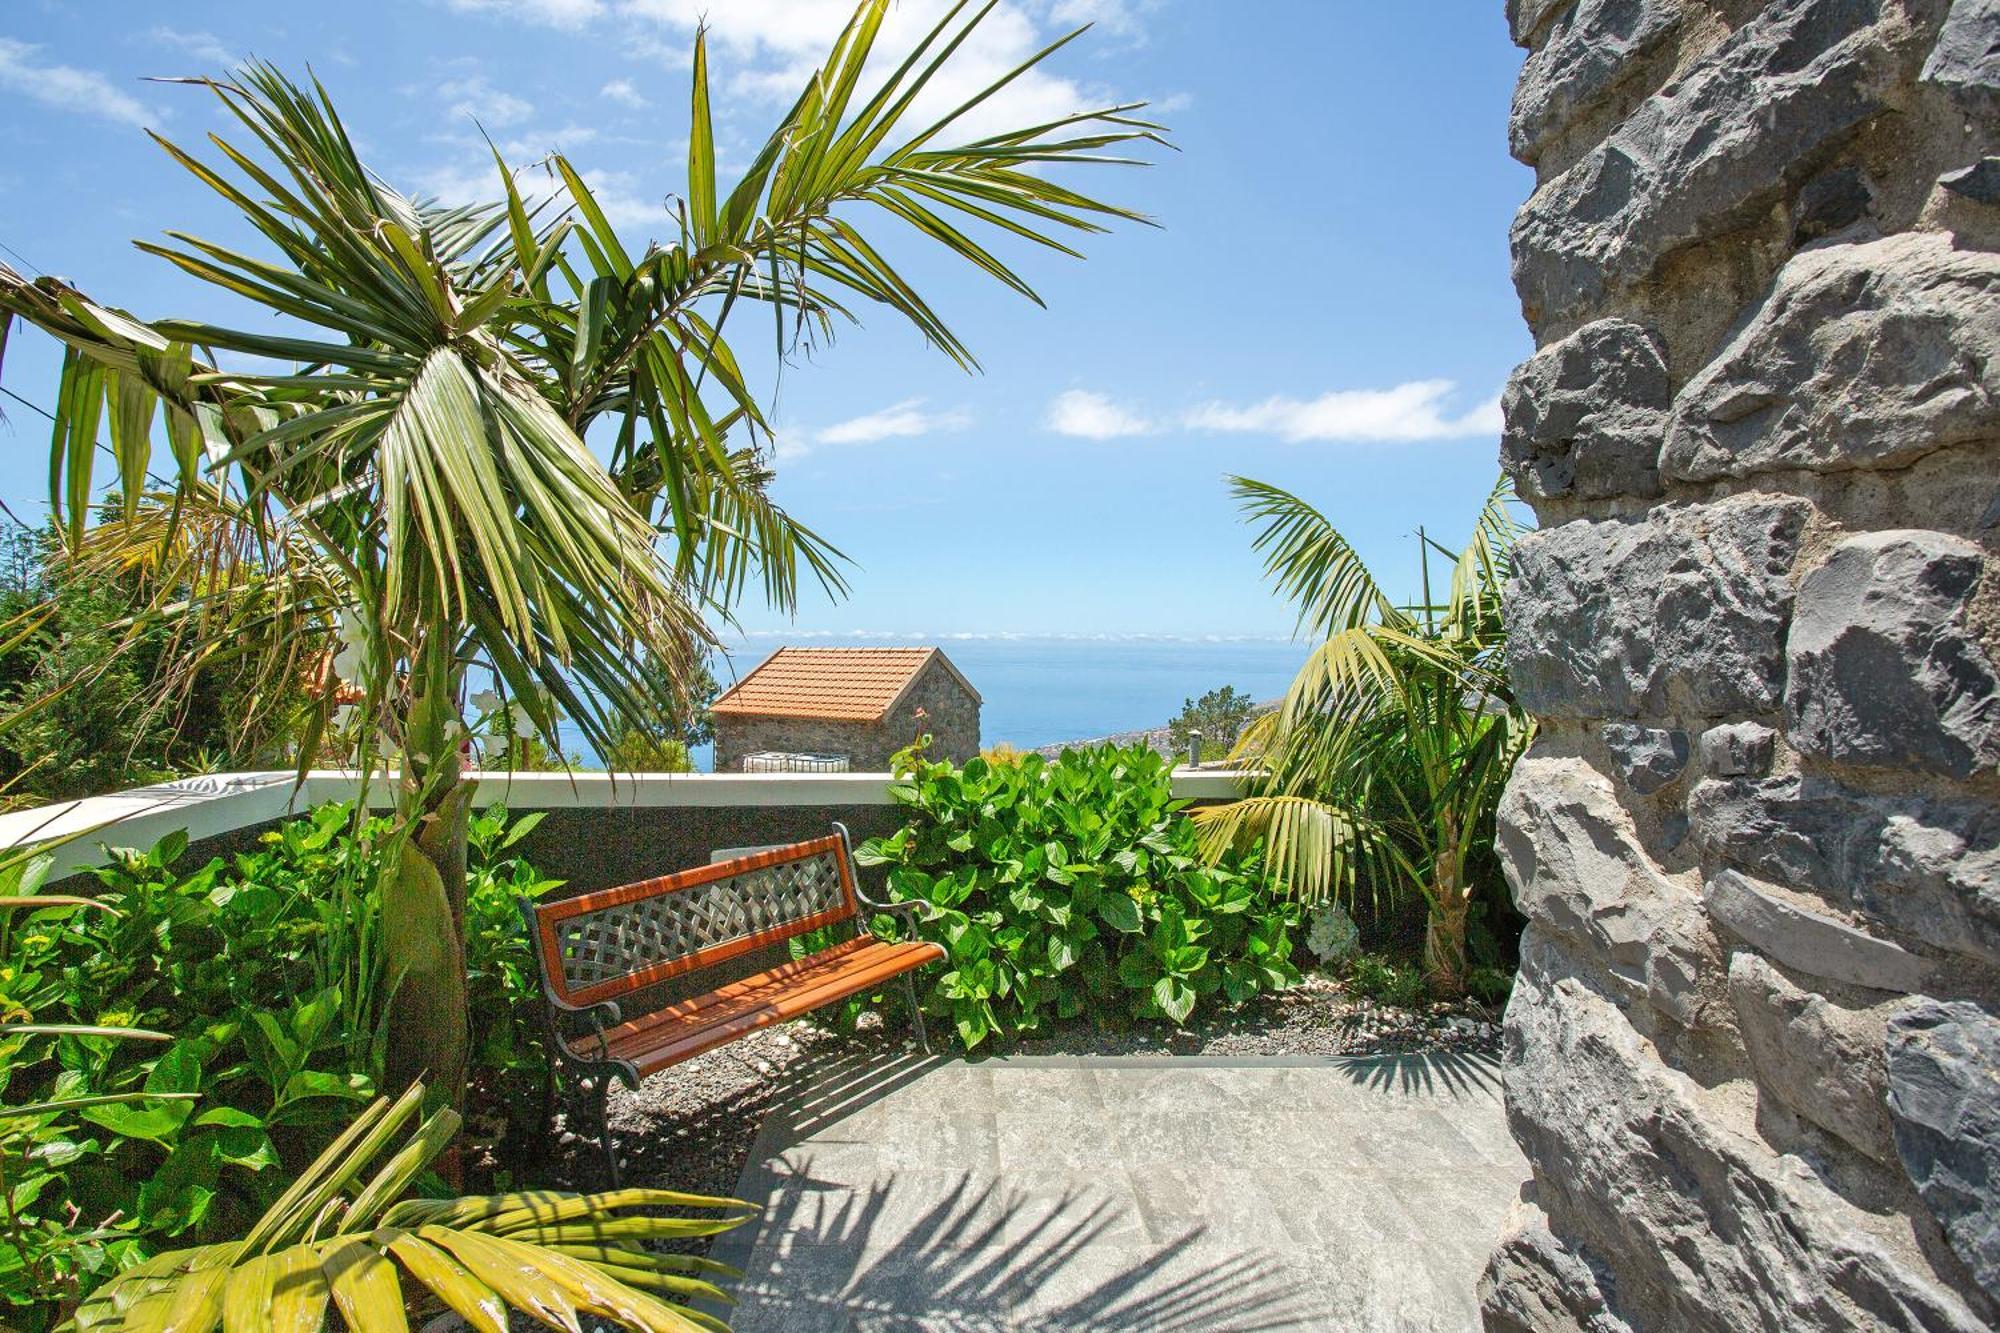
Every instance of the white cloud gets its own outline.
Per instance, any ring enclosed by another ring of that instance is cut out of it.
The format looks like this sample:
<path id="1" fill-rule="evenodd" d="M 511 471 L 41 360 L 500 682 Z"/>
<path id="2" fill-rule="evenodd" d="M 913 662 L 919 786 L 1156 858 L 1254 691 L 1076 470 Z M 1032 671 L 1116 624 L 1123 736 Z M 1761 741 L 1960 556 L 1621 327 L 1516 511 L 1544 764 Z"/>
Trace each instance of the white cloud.
<path id="1" fill-rule="evenodd" d="M 622 13 L 689 34 L 705 19 L 714 51 L 728 54 L 736 67 L 728 86 L 737 92 L 788 105 L 854 14 L 853 0 L 732 0 L 725 6 L 709 0 L 624 0 Z M 905 115 L 912 128 L 931 123 L 1012 71 L 1049 42 L 1058 30 L 1042 23 L 1019 0 L 1000 0 Z M 1045 122 L 1122 99 L 1059 74 L 1046 65 L 1030 70 L 956 122 L 946 137 L 967 140 L 1000 130 Z M 868 79 L 856 99 L 868 96 L 949 9 L 949 0 L 900 0 L 888 10 L 871 57 Z M 676 67 L 685 65 L 685 44 L 662 47 L 639 40 L 638 47 L 671 52 Z"/>
<path id="2" fill-rule="evenodd" d="M 437 85 L 435 91 L 439 99 L 450 101 L 449 112 L 453 117 L 471 118 L 488 127 L 501 127 L 526 121 L 534 112 L 534 105 L 526 100 L 504 90 L 493 87 L 482 74 L 445 81 Z"/>
<path id="3" fill-rule="evenodd" d="M 449 8 L 457 12 L 482 14 L 546 26 L 572 29 L 581 27 L 607 12 L 603 0 L 447 0 Z"/>
<path id="4" fill-rule="evenodd" d="M 1050 430 L 1062 435 L 1100 440 L 1149 434 L 1158 430 L 1154 422 L 1100 393 L 1086 390 L 1069 390 L 1060 394 L 1051 402 L 1045 421 Z"/>
<path id="5" fill-rule="evenodd" d="M 149 35 L 155 43 L 174 48 L 210 65 L 229 66 L 237 63 L 237 56 L 213 34 L 202 30 L 181 31 L 162 25 L 153 28 Z"/>
<path id="6" fill-rule="evenodd" d="M 0 36 L 0 89 L 10 90 L 56 110 L 94 115 L 142 127 L 150 120 L 165 120 L 165 113 L 151 111 L 138 100 L 114 87 L 103 73 L 64 65 L 39 63 L 36 58 L 41 47 Z"/>
<path id="7" fill-rule="evenodd" d="M 1057 0 L 1050 10 L 1050 22 L 1067 29 L 1089 24 L 1101 31 L 1124 37 L 1139 37 L 1145 32 L 1139 13 L 1154 6 L 1141 0 Z"/>
<path id="8" fill-rule="evenodd" d="M 1458 415 L 1448 415 L 1447 402 L 1456 387 L 1452 380 L 1430 379 L 1403 383 L 1387 389 L 1338 390 L 1308 400 L 1276 396 L 1246 406 L 1211 400 L 1186 413 L 1181 424 L 1193 430 L 1274 435 L 1289 441 L 1406 442 L 1498 435 L 1502 425 L 1498 395 Z"/>
<path id="9" fill-rule="evenodd" d="M 551 130 L 537 129 L 523 131 L 498 142 L 503 158 L 511 162 L 536 161 L 560 150 L 566 156 L 573 156 L 575 148 L 596 141 L 601 135 L 595 127 L 586 125 L 566 125 Z"/>
<path id="10" fill-rule="evenodd" d="M 411 181 L 417 193 L 432 196 L 447 206 L 494 202 L 502 197 L 497 169 L 482 143 L 477 153 L 459 161 L 415 173 Z M 644 193 L 635 174 L 626 171 L 592 170 L 581 166 L 577 168 L 610 222 L 617 228 L 641 228 L 665 221 L 664 203 Z M 561 182 L 545 169 L 527 168 L 515 171 L 516 188 L 529 208 L 562 192 Z M 502 145 L 505 155 L 512 158 L 531 155 L 511 152 L 517 144 Z M 546 144 L 532 153 L 537 156 L 548 150 Z"/>
<path id="11" fill-rule="evenodd" d="M 648 106 L 649 102 L 638 90 L 632 81 L 620 78 L 606 83 L 600 90 L 600 95 L 605 98 L 631 108 L 638 109 Z"/>
<path id="12" fill-rule="evenodd" d="M 961 408 L 935 412 L 924 410 L 925 399 L 913 398 L 896 403 L 877 411 L 813 431 L 780 434 L 776 450 L 777 461 L 793 461 L 821 446 L 860 445 L 898 438 L 910 438 L 962 430 L 971 424 L 971 415 Z"/>

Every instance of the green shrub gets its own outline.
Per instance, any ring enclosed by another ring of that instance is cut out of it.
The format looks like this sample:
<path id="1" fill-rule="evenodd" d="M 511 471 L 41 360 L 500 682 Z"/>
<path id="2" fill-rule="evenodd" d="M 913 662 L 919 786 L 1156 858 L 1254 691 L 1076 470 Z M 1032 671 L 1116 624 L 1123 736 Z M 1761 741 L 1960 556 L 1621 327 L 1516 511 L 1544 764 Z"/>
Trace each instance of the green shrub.
<path id="1" fill-rule="evenodd" d="M 1468 979 L 1468 990 L 1479 1001 L 1495 1008 L 1504 1007 L 1510 997 L 1514 979 L 1514 971 L 1504 968 L 1489 966 L 1479 966 L 1472 969 Z"/>
<path id="2" fill-rule="evenodd" d="M 1346 980 L 1346 988 L 1350 993 L 1397 1008 L 1416 1008 L 1428 1002 L 1430 995 L 1422 970 L 1414 964 L 1399 965 L 1380 954 L 1362 953 L 1353 957 Z"/>
<path id="3" fill-rule="evenodd" d="M 0 787 L 9 803 L 33 804 L 76 798 L 218 769 L 275 767 L 292 762 L 296 716 L 305 699 L 301 683 L 276 690 L 223 654 L 174 683 L 166 657 L 172 631 L 160 625 L 134 633 L 126 628 L 138 605 L 130 580 L 72 566 L 55 555 L 49 534 L 18 527 L 0 534 L 0 620 L 10 627 L 0 654 L 0 712 L 9 722 L 0 736 Z M 245 702 L 250 691 L 261 688 L 267 697 L 254 709 Z"/>
<path id="4" fill-rule="evenodd" d="M 1186 699 L 1182 710 L 1168 725 L 1170 746 L 1176 755 L 1186 755 L 1195 732 L 1200 731 L 1202 739 L 1202 754 L 1208 759 L 1220 759 L 1228 754 L 1255 710 L 1255 704 L 1251 697 L 1227 685 L 1203 694 L 1199 699 Z"/>
<path id="5" fill-rule="evenodd" d="M 97 909 L 57 905 L 0 918 L 0 1014 L 32 1014 L 37 1022 L 155 1029 L 172 1039 L 162 1047 L 85 1035 L 0 1043 L 0 1099 L 15 1107 L 54 1097 L 147 1093 L 196 1094 L 195 1100 L 111 1103 L 89 1107 L 59 1127 L 52 1118 L 0 1121 L 0 1161 L 33 1164 L 28 1180 L 11 1182 L 24 1225 L 17 1235 L 0 1230 L 0 1305 L 39 1307 L 28 1274 L 57 1267 L 85 1290 L 168 1243 L 184 1245 L 237 1234 L 379 1089 L 382 1031 L 369 999 L 379 993 L 372 898 L 384 821 L 354 822 L 350 808 L 336 803 L 265 833 L 255 850 L 180 873 L 186 835 L 172 834 L 146 853 L 119 851 L 98 872 Z M 481 1017 L 473 1077 L 478 1100 L 511 1126 L 539 1112 L 544 1057 L 534 1021 L 532 967 L 512 897 L 552 887 L 509 851 L 539 816 L 513 822 L 497 809 L 474 814 L 470 839 L 467 914 L 471 1003 Z"/>
<path id="6" fill-rule="evenodd" d="M 615 773 L 692 772 L 693 767 L 687 742 L 632 726 L 627 729 L 608 749 L 602 757 L 606 768 Z"/>
<path id="7" fill-rule="evenodd" d="M 1031 754 L 1005 765 L 974 758 L 961 769 L 923 759 L 920 749 L 899 755 L 896 799 L 910 809 L 910 823 L 893 835 L 868 841 L 856 854 L 862 865 L 885 866 L 892 899 L 927 899 L 936 910 L 918 931 L 949 949 L 949 963 L 922 975 L 932 982 L 925 1009 L 951 1018 L 965 1047 L 1035 1030 L 1049 1017 L 1186 1021 L 1204 998 L 1234 1004 L 1298 980 L 1290 960 L 1299 907 L 1262 887 L 1254 852 L 1207 867 L 1198 859 L 1195 832 L 1172 796 L 1168 763 L 1144 746 L 1068 750 L 1055 762 Z"/>
<path id="8" fill-rule="evenodd" d="M 549 1072 L 539 1016 L 543 1006 L 532 952 L 515 898 L 537 898 L 562 882 L 544 877 L 512 850 L 545 817 L 539 811 L 511 820 L 506 809 L 496 806 L 474 812 L 469 822 L 466 927 L 469 1012 L 475 1015 L 467 1107 L 470 1121 L 484 1137 L 539 1132 L 544 1084 Z"/>

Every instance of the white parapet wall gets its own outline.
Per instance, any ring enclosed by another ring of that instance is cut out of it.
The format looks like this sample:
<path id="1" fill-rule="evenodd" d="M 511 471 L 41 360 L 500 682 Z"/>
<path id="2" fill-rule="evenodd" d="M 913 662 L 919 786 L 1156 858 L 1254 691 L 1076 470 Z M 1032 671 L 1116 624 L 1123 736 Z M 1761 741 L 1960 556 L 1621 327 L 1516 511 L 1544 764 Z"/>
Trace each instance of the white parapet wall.
<path id="1" fill-rule="evenodd" d="M 362 786 L 358 772 L 312 771 L 302 779 L 293 772 L 250 772 L 196 777 L 0 815 L 0 853 L 54 842 L 52 877 L 103 863 L 105 847 L 145 848 L 178 829 L 196 841 L 294 815 L 329 801 L 354 799 Z M 890 773 L 638 773 L 474 773 L 479 804 L 503 803 L 514 810 L 869 806 L 893 804 Z M 1172 776 L 1175 797 L 1200 801 L 1225 800 L 1243 793 L 1246 774 L 1229 770 L 1179 769 Z M 370 806 L 389 805 L 394 780 L 379 777 L 367 785 Z"/>

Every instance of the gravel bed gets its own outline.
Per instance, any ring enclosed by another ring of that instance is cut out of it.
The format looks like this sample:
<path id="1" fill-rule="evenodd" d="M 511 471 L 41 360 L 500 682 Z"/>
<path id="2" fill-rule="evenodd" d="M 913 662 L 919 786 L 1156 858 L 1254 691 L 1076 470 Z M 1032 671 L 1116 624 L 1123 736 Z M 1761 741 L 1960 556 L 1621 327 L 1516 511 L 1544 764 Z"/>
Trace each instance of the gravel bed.
<path id="1" fill-rule="evenodd" d="M 1014 1050 L 1022 1055 L 1339 1056 L 1441 1052 L 1498 1055 L 1500 1039 L 1499 1014 L 1475 1001 L 1428 1005 L 1419 1009 L 1393 1008 L 1351 995 L 1339 981 L 1311 973 L 1296 987 L 1234 1010 L 1201 1017 L 1181 1030 L 1154 1024 L 1118 1030 L 1080 1023 L 1020 1041 Z"/>
<path id="2" fill-rule="evenodd" d="M 765 1029 L 656 1075 L 634 1092 L 615 1088 L 611 1114 L 625 1164 L 625 1183 L 724 1196 L 734 1192 L 761 1121 L 788 1093 L 787 1071 L 794 1064 L 877 1057 L 907 1040 L 898 1022 L 885 1034 L 880 1014 L 869 1014 L 858 1033 L 837 1032 L 805 1022 Z M 1236 1010 L 1202 1017 L 1185 1029 L 1164 1029 L 1156 1024 L 1115 1030 L 1080 1021 L 1014 1044 L 1013 1053 L 1024 1055 L 1323 1056 L 1437 1052 L 1492 1055 L 1499 1053 L 1499 1013 L 1473 1001 L 1414 1009 L 1390 1008 L 1350 995 L 1338 980 L 1310 974 L 1298 987 Z M 601 1159 L 595 1141 L 559 1133 L 556 1175 L 585 1189 L 602 1183 Z"/>

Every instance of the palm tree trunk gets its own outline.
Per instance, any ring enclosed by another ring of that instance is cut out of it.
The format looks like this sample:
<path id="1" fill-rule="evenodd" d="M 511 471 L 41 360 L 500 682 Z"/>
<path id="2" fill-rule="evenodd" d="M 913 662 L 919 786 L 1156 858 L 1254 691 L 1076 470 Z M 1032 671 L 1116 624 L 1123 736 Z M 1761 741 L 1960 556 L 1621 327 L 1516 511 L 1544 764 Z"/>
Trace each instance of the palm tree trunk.
<path id="1" fill-rule="evenodd" d="M 1468 887 L 1463 883 L 1462 849 L 1454 818 L 1447 811 L 1434 872 L 1424 951 L 1426 979 L 1432 992 L 1438 999 L 1455 1000 L 1464 995 L 1467 986 L 1466 939 L 1470 904 Z"/>
<path id="2" fill-rule="evenodd" d="M 458 747 L 457 673 L 448 648 L 432 648 L 413 675 L 418 692 L 410 711 L 404 770 L 398 788 L 398 820 L 409 833 L 382 887 L 385 981 L 388 988 L 384 1091 L 393 1095 L 420 1078 L 426 1082 L 428 1104 L 456 1106 L 462 1101 L 469 1057 L 465 928 L 467 830 L 473 786 L 463 779 Z"/>

